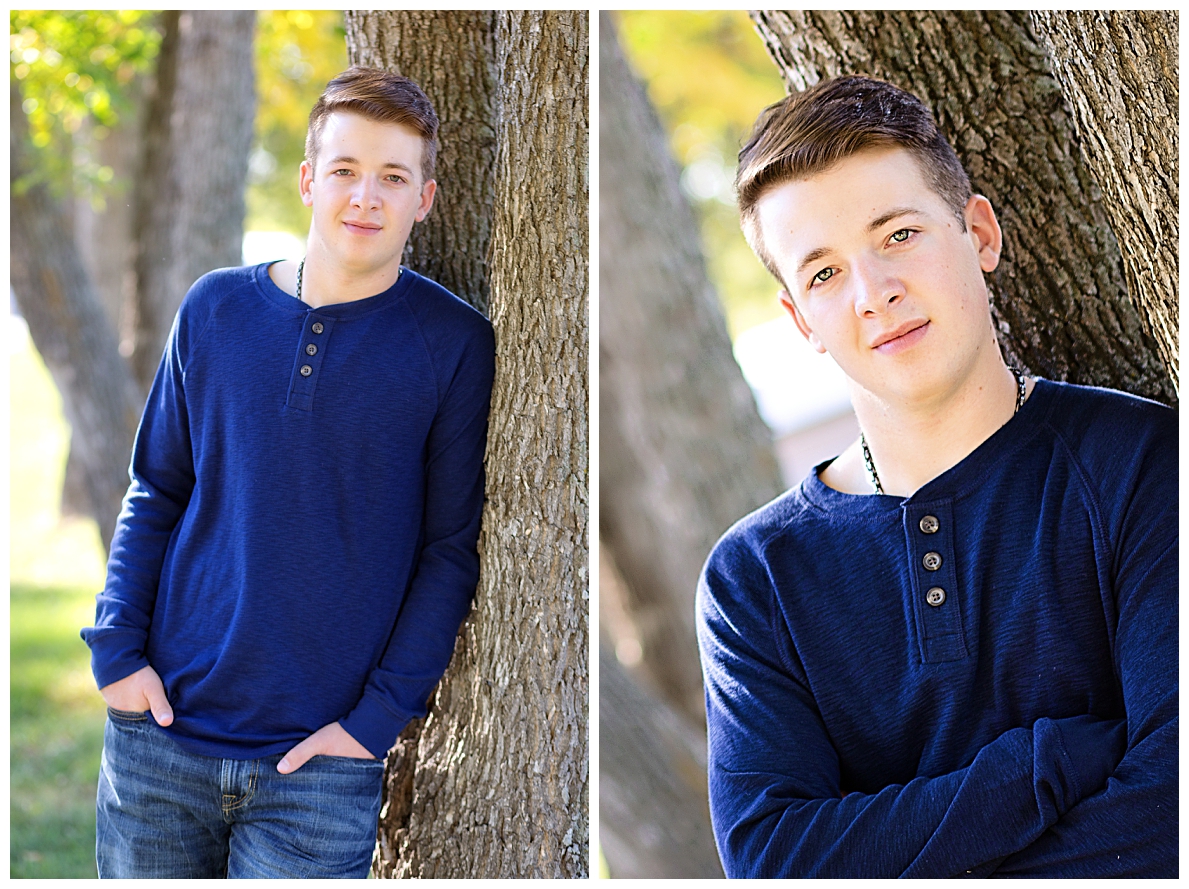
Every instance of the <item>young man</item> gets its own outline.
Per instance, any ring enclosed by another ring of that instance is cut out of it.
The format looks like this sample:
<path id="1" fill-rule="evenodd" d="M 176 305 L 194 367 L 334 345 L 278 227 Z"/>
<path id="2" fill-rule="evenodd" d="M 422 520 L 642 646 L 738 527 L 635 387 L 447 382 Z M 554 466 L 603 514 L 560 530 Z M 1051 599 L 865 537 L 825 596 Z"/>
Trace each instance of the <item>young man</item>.
<path id="1" fill-rule="evenodd" d="M 313 212 L 305 260 L 214 271 L 196 282 L 181 305 L 137 435 L 128 488 L 93 626 L 82 631 L 109 714 L 98 791 L 97 857 L 100 877 L 365 877 L 377 827 L 385 754 L 409 719 L 426 714 L 426 701 L 447 665 L 477 582 L 486 423 L 494 368 L 493 334 L 488 320 L 447 291 L 399 264 L 410 230 L 433 206 L 437 118 L 426 95 L 406 77 L 355 67 L 332 81 L 312 111 L 299 189 Z"/>
<path id="2" fill-rule="evenodd" d="M 715 547 L 698 589 L 699 639 L 706 681 L 711 809 L 719 850 L 729 876 L 942 877 L 974 875 L 1177 875 L 1177 429 L 1174 411 L 1125 394 L 1028 378 L 1005 365 L 994 333 L 983 274 L 995 269 L 1003 242 L 991 204 L 972 192 L 960 164 L 920 101 L 886 83 L 844 77 L 791 96 L 764 112 L 741 155 L 737 184 L 743 226 L 753 248 L 782 284 L 781 301 L 812 346 L 832 355 L 847 375 L 862 436 L 834 460 L 819 465 L 801 485 L 737 523 Z"/>

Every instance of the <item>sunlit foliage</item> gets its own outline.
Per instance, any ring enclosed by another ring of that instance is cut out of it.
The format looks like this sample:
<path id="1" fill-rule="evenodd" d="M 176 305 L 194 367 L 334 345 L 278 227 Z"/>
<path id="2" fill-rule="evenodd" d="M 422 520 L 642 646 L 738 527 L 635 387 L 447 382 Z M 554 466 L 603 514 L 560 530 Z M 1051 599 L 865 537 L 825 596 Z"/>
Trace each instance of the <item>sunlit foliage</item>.
<path id="1" fill-rule="evenodd" d="M 113 171 L 96 160 L 88 146 L 105 138 L 122 116 L 132 110 L 131 92 L 138 77 L 152 70 L 161 39 L 155 24 L 155 13 L 136 11 L 14 11 L 10 13 L 10 75 L 18 85 L 36 155 L 36 175 L 49 182 L 59 194 L 68 189 L 71 182 L 95 187 L 97 194 L 112 183 Z M 85 126 L 85 138 L 79 138 Z"/>
<path id="2" fill-rule="evenodd" d="M 737 153 L 760 111 L 786 94 L 778 72 L 744 11 L 687 12 L 625 11 L 615 17 L 621 41 L 635 71 L 645 83 L 650 97 L 670 137 L 671 150 L 683 170 L 682 187 L 700 214 L 704 249 L 710 273 L 723 302 L 732 336 L 755 324 L 778 316 L 780 311 L 774 296 L 778 286 L 753 256 L 739 232 L 732 188 Z"/>
<path id="3" fill-rule="evenodd" d="M 305 239 L 311 214 L 300 200 L 297 187 L 298 169 L 304 155 L 304 144 L 309 112 L 328 81 L 348 67 L 342 11 L 289 11 L 262 11 L 258 17 L 255 49 L 258 101 L 254 144 L 250 164 L 245 230 L 288 231 Z"/>

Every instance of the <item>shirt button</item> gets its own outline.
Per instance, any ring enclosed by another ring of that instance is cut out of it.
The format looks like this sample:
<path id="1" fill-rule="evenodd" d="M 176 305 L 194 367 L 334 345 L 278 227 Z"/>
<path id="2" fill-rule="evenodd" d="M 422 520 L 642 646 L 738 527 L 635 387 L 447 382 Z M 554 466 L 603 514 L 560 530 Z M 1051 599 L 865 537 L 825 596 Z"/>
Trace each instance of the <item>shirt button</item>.
<path id="1" fill-rule="evenodd" d="M 316 345 L 311 343 L 307 345 L 305 350 L 308 355 L 312 356 L 316 355 L 318 350 Z"/>
<path id="2" fill-rule="evenodd" d="M 935 516 L 927 515 L 920 520 L 919 525 L 922 532 L 926 534 L 933 534 L 939 530 L 939 521 Z"/>
<path id="3" fill-rule="evenodd" d="M 320 334 L 323 332 L 324 328 L 323 324 L 320 322 L 314 322 L 311 327 L 312 332 L 315 334 Z"/>
<path id="4" fill-rule="evenodd" d="M 300 374 L 305 377 L 311 376 L 312 371 L 312 367 L 309 365 L 303 365 L 300 369 Z"/>
<path id="5" fill-rule="evenodd" d="M 939 587 L 933 587 L 927 591 L 926 600 L 930 606 L 937 607 L 944 603 L 946 596 L 945 591 Z"/>
<path id="6" fill-rule="evenodd" d="M 933 571 L 938 570 L 941 565 L 942 561 L 940 554 L 933 552 L 928 552 L 923 557 L 922 562 L 926 570 Z"/>

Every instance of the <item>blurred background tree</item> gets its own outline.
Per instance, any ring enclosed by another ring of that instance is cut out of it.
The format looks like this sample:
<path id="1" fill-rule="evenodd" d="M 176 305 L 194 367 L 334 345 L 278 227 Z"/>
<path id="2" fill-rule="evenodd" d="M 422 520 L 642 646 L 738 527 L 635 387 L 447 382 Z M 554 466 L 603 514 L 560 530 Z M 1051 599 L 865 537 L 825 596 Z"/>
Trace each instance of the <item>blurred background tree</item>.
<path id="1" fill-rule="evenodd" d="M 667 135 L 619 45 L 612 19 L 600 15 L 600 577 L 600 843 L 612 877 L 721 877 L 710 827 L 706 794 L 702 684 L 694 631 L 693 593 L 701 565 L 715 540 L 732 521 L 778 494 L 781 484 L 769 429 L 763 424 L 739 367 L 731 359 L 731 344 L 720 298 L 727 284 L 715 279 L 702 255 L 722 246 L 713 234 L 703 240 L 691 202 L 691 170 L 731 192 L 722 145 L 737 137 L 722 115 L 692 114 Z M 725 208 L 721 192 L 703 193 L 701 222 L 713 230 Z M 679 135 L 687 144 L 687 156 L 695 158 L 682 172 L 668 144 Z M 706 54 L 731 50 L 731 40 Z M 700 29 L 698 40 L 715 45 Z"/>
<path id="2" fill-rule="evenodd" d="M 783 83 L 745 11 L 698 12 L 624 11 L 613 14 L 623 50 L 641 81 L 669 136 L 669 147 L 681 170 L 681 187 L 698 215 L 708 272 L 718 290 L 732 339 L 742 331 L 780 316 L 773 280 L 748 248 L 739 228 L 733 190 L 737 154 L 753 124 L 757 111 L 785 96 Z"/>

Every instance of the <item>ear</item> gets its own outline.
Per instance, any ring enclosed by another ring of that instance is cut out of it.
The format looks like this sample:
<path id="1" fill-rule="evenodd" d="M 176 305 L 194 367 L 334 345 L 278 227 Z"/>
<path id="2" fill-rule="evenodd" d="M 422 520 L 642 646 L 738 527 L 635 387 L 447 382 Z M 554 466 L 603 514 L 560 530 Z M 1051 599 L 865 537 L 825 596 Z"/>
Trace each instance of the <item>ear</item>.
<path id="1" fill-rule="evenodd" d="M 299 189 L 303 203 L 308 207 L 312 206 L 313 201 L 312 190 L 312 186 L 314 175 L 314 169 L 308 161 L 303 161 L 300 166 L 299 173 Z"/>
<path id="2" fill-rule="evenodd" d="M 993 271 L 997 267 L 1002 249 L 1002 233 L 991 204 L 987 198 L 981 195 L 975 194 L 967 202 L 964 211 L 967 228 L 978 255 L 981 269 L 985 272 Z"/>
<path id="3" fill-rule="evenodd" d="M 436 192 L 436 181 L 431 179 L 426 182 L 422 188 L 421 195 L 421 201 L 415 217 L 415 222 L 421 222 L 427 215 L 432 207 L 434 196 Z"/>
<path id="4" fill-rule="evenodd" d="M 811 329 L 787 290 L 781 289 L 778 295 L 779 300 L 783 308 L 789 313 L 798 329 L 814 349 L 822 354 L 826 354 L 826 349 L 817 336 Z"/>

